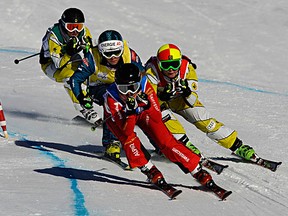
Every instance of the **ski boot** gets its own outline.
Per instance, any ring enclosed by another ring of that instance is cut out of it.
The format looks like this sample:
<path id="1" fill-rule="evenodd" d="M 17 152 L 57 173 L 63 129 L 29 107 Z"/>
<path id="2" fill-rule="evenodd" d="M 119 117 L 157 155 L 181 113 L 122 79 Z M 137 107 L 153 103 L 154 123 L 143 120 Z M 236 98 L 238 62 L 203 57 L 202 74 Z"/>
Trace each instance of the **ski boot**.
<path id="1" fill-rule="evenodd" d="M 193 177 L 202 185 L 207 187 L 208 184 L 209 186 L 209 184 L 212 180 L 213 182 L 212 177 L 206 170 L 200 169 L 200 171 L 196 172 L 198 173 L 193 174 Z"/>
<path id="2" fill-rule="evenodd" d="M 148 177 L 147 181 L 151 183 L 157 188 L 167 195 L 170 199 L 175 199 L 182 191 L 175 188 L 166 182 L 161 172 L 157 169 L 155 165 L 153 165 L 150 169 L 146 166 L 144 166 L 140 168 L 142 173 L 143 173 Z M 152 164 L 147 163 L 149 164 L 148 166 Z"/>
<path id="3" fill-rule="evenodd" d="M 88 122 L 92 124 L 93 124 L 97 125 L 102 123 L 102 119 L 95 110 L 91 109 L 84 109 L 86 108 L 83 109 L 80 111 L 86 120 Z"/>
<path id="4" fill-rule="evenodd" d="M 258 157 L 253 148 L 248 145 L 244 145 L 242 141 L 238 138 L 237 137 L 233 145 L 230 149 L 231 150 L 238 156 L 246 160 L 256 162 L 259 157 Z"/>
<path id="5" fill-rule="evenodd" d="M 144 166 L 140 168 L 142 173 L 146 175 L 147 176 L 147 180 L 149 183 L 156 184 L 158 183 L 158 181 L 163 179 L 164 181 L 164 178 L 161 172 L 157 169 L 155 165 L 153 165 L 150 169 L 146 166 Z"/>
<path id="6" fill-rule="evenodd" d="M 120 149 L 121 143 L 118 141 L 114 141 L 110 143 L 109 143 L 106 147 L 105 151 L 104 156 L 113 160 L 117 160 L 118 159 L 119 161 L 120 157 L 121 147 Z"/>
<path id="7" fill-rule="evenodd" d="M 198 155 L 202 158 L 202 156 L 200 150 L 195 146 L 190 142 L 192 141 L 189 141 L 184 145 L 188 148 L 194 153 Z"/>

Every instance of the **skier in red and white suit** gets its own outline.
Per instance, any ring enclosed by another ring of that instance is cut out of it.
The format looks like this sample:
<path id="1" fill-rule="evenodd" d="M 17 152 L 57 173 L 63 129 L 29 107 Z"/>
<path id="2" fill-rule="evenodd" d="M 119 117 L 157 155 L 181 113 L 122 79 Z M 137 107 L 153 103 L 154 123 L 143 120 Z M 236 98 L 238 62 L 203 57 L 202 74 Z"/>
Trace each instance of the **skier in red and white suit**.
<path id="1" fill-rule="evenodd" d="M 180 142 L 176 140 L 163 123 L 159 103 L 155 92 L 151 85 L 147 80 L 146 76 L 141 77 L 138 67 L 132 63 L 127 63 L 120 67 L 115 74 L 115 82 L 108 87 L 105 97 L 104 110 L 104 115 L 107 120 L 106 122 L 109 128 L 120 141 L 125 152 L 129 163 L 132 168 L 139 167 L 152 183 L 157 184 L 159 179 L 164 179 L 161 173 L 150 160 L 150 156 L 137 135 L 134 130 L 136 125 L 149 137 L 157 144 L 163 154 L 171 161 L 175 163 L 181 168 L 184 173 L 191 173 L 203 186 L 213 179 L 207 171 L 203 170 L 199 164 L 200 156 L 192 152 Z"/>

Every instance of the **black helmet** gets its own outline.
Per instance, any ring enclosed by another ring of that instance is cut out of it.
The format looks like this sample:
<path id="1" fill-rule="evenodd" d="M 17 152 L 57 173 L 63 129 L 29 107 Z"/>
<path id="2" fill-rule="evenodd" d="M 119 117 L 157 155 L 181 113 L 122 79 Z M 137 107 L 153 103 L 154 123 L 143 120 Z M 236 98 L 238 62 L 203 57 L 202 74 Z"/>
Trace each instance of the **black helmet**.
<path id="1" fill-rule="evenodd" d="M 98 40 L 98 44 L 102 43 L 103 42 L 114 40 L 122 41 L 123 43 L 123 41 L 122 37 L 120 33 L 114 30 L 107 30 L 103 32 L 102 32 L 99 37 Z"/>
<path id="2" fill-rule="evenodd" d="M 141 77 L 140 71 L 139 69 L 135 64 L 131 63 L 127 63 L 122 65 L 116 70 L 115 75 L 115 82 L 119 93 L 126 95 L 126 94 L 130 93 L 134 94 L 140 90 L 141 83 L 140 85 Z"/>
<path id="3" fill-rule="evenodd" d="M 105 58 L 109 59 L 113 57 L 120 57 L 123 53 L 124 49 L 124 45 L 122 37 L 119 32 L 118 32 L 114 30 L 107 30 L 100 34 L 100 35 L 98 39 L 98 49 L 99 51 Z"/>
<path id="4" fill-rule="evenodd" d="M 118 68 L 115 73 L 115 83 L 118 84 L 132 84 L 138 82 L 140 82 L 141 78 L 140 70 L 139 69 L 135 64 L 131 63 L 125 63 Z"/>
<path id="5" fill-rule="evenodd" d="M 130 92 L 131 93 L 133 94 L 139 91 L 140 90 L 140 86 L 141 76 L 139 68 L 134 64 L 132 63 L 127 63 L 122 65 L 116 70 L 115 75 L 115 82 L 118 90 L 121 94 L 125 94 L 125 95 Z"/>
<path id="6" fill-rule="evenodd" d="M 74 8 L 69 8 L 67 9 L 63 12 L 63 13 L 61 17 L 61 21 L 65 24 L 66 23 L 84 23 L 85 21 L 84 15 L 82 11 L 80 9 Z"/>

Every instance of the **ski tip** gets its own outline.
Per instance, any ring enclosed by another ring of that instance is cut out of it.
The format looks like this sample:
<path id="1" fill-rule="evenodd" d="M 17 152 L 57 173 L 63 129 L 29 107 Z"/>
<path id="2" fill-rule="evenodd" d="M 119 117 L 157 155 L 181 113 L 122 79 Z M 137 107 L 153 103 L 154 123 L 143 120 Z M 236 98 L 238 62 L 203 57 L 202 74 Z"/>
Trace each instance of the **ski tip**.
<path id="1" fill-rule="evenodd" d="M 217 169 L 213 170 L 213 171 L 217 173 L 217 175 L 219 175 L 223 172 L 226 167 L 221 168 L 223 169 L 215 170 Z"/>
<path id="2" fill-rule="evenodd" d="M 283 162 L 277 162 L 274 168 L 270 170 L 273 172 L 277 172 L 276 171 L 282 163 Z"/>
<path id="3" fill-rule="evenodd" d="M 182 193 L 182 190 L 178 190 L 174 192 L 173 195 L 170 196 L 171 201 L 172 200 L 177 198 L 176 197 Z"/>
<path id="4" fill-rule="evenodd" d="M 259 165 L 272 171 L 272 172 L 276 172 L 276 171 L 278 168 L 282 163 L 283 162 L 278 162 L 267 160 L 262 158 L 261 157 L 259 161 L 262 163 L 256 163 Z"/>
<path id="5" fill-rule="evenodd" d="M 231 195 L 232 193 L 232 191 L 228 191 L 223 194 L 223 195 L 220 199 L 223 201 L 225 201 L 227 197 Z"/>

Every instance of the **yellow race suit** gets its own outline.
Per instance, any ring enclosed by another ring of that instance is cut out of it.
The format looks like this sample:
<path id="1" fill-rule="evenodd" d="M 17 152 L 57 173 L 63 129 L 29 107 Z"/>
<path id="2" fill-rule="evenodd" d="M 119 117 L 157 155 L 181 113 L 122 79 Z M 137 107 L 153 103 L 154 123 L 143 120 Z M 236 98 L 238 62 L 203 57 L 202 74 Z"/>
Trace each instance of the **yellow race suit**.
<path id="1" fill-rule="evenodd" d="M 182 56 L 181 64 L 178 75 L 174 79 L 170 79 L 162 74 L 158 65 L 157 58 L 154 56 L 149 59 L 145 65 L 146 73 L 148 79 L 157 93 L 163 91 L 168 82 L 176 86 L 180 79 L 187 79 L 189 85 L 192 92 L 188 97 L 185 97 L 180 94 L 175 94 L 172 99 L 165 101 L 161 101 L 158 96 L 158 99 L 161 106 L 163 120 L 171 133 L 180 141 L 183 136 L 187 136 L 184 128 L 173 113 L 176 113 L 180 115 L 186 120 L 197 127 L 200 130 L 205 133 L 211 139 L 222 146 L 229 149 L 234 143 L 237 137 L 237 131 L 231 129 L 227 127 L 222 123 L 212 117 L 204 106 L 200 101 L 197 94 L 198 88 L 198 78 L 195 70 L 195 66 L 188 57 Z"/>
<path id="2" fill-rule="evenodd" d="M 104 104 L 104 100 L 103 96 L 106 92 L 108 86 L 115 81 L 115 72 L 118 67 L 125 63 L 132 63 L 138 66 L 139 70 L 144 72 L 144 68 L 140 58 L 134 50 L 128 47 L 127 43 L 124 39 L 124 48 L 123 53 L 119 61 L 116 65 L 110 65 L 104 57 L 100 53 L 97 46 L 92 48 L 91 52 L 86 53 L 82 63 L 80 64 L 79 69 L 75 71 L 70 81 L 70 85 L 75 96 L 78 97 L 81 93 L 81 85 L 85 80 L 89 79 L 89 95 L 93 100 L 96 103 L 101 106 Z M 114 140 L 116 140 L 116 138 L 108 129 L 105 123 L 103 125 L 103 131 L 102 142 L 103 146 L 106 146 Z"/>
<path id="3" fill-rule="evenodd" d="M 40 61 L 42 71 L 51 79 L 55 81 L 60 83 L 64 83 L 64 87 L 72 101 L 76 110 L 81 110 L 83 109 L 74 95 L 70 87 L 69 83 L 69 79 L 77 68 L 82 59 L 80 55 L 77 54 L 73 56 L 68 55 L 66 52 L 66 45 L 70 38 L 69 37 L 63 28 L 61 24 L 55 23 L 53 27 L 49 28 L 46 33 L 42 40 L 42 44 L 39 63 Z M 92 37 L 89 30 L 86 26 L 79 34 L 77 37 L 81 43 L 86 43 L 88 39 L 92 45 Z"/>

